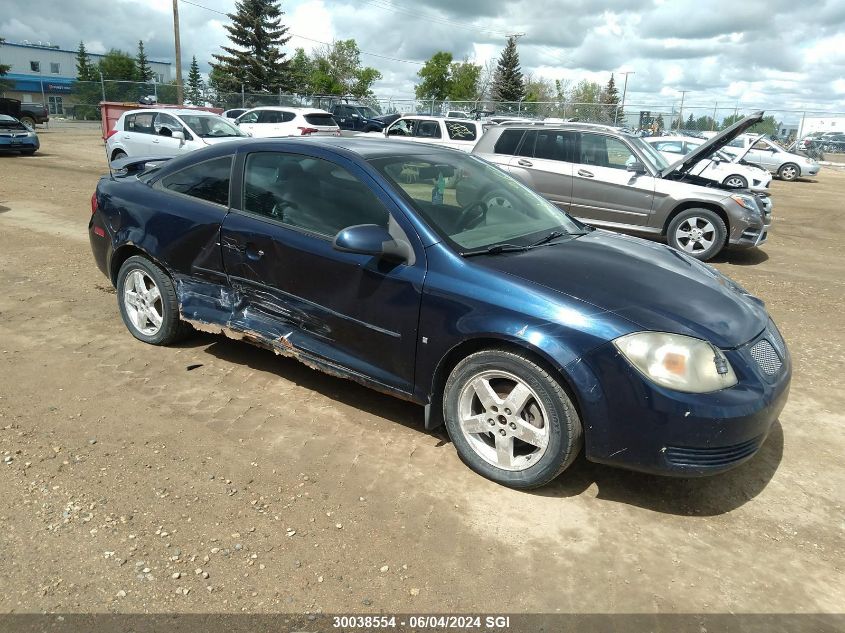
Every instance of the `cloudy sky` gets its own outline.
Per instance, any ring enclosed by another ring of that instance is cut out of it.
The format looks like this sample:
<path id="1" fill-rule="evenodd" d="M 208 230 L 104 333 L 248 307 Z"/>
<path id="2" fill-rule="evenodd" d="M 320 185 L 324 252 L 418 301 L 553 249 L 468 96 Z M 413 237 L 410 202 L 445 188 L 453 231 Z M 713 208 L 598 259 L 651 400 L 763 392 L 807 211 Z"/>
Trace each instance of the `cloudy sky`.
<path id="1" fill-rule="evenodd" d="M 687 90 L 686 105 L 785 108 L 813 108 L 845 112 L 845 0 L 606 0 L 305 0 L 281 0 L 286 22 L 294 36 L 288 46 L 310 49 L 323 40 L 355 38 L 364 54 L 362 61 L 381 70 L 385 78 L 375 86 L 380 96 L 412 96 L 415 76 L 423 61 L 440 49 L 481 63 L 498 56 L 509 33 L 523 33 L 518 46 L 524 72 L 553 79 L 579 80 L 585 78 L 605 83 L 611 72 L 633 71 L 628 84 L 628 103 L 664 104 L 680 98 L 680 90 Z M 82 39 L 93 53 L 114 47 L 134 52 L 138 38 L 144 40 L 151 58 L 164 61 L 173 60 L 171 0 L 4 0 L 0 23 L 0 35 L 10 41 L 48 41 L 72 49 Z M 226 41 L 224 13 L 235 10 L 233 0 L 179 0 L 184 60 L 196 55 L 205 73 L 211 55 Z"/>

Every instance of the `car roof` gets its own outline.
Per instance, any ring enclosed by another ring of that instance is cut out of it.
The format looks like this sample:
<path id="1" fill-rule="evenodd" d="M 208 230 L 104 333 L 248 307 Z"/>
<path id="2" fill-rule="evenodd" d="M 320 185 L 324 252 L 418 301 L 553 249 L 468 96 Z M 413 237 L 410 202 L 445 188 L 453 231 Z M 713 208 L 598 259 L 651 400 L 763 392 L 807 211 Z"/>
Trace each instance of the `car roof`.
<path id="1" fill-rule="evenodd" d="M 216 113 L 205 110 L 182 108 L 139 108 L 137 109 L 125 111 L 121 116 L 146 112 L 163 113 L 180 116 L 185 115 L 198 115 L 221 116 Z"/>
<path id="2" fill-rule="evenodd" d="M 476 122 L 472 119 L 467 119 L 455 117 L 444 116 L 422 115 L 413 114 L 407 113 L 409 114 L 401 114 L 400 119 L 408 118 L 412 118 L 422 120 L 444 121 L 447 120 L 456 120 Z"/>
<path id="3" fill-rule="evenodd" d="M 246 112 L 263 110 L 266 111 L 275 111 L 299 113 L 328 113 L 327 111 L 319 108 L 278 106 L 257 106 L 252 108 L 247 109 Z"/>
<path id="4" fill-rule="evenodd" d="M 642 137 L 646 142 L 651 143 L 662 141 L 671 141 L 694 142 L 701 144 L 706 140 L 698 137 L 693 137 L 678 135 L 673 135 L 671 136 L 662 136 Z"/>
<path id="5" fill-rule="evenodd" d="M 504 124 L 497 124 L 490 129 L 497 129 L 536 130 L 541 127 L 547 130 L 573 130 L 602 131 L 627 136 L 635 136 L 630 132 L 620 128 L 601 124 L 575 122 L 553 123 L 542 122 L 517 124 L 508 122 Z"/>

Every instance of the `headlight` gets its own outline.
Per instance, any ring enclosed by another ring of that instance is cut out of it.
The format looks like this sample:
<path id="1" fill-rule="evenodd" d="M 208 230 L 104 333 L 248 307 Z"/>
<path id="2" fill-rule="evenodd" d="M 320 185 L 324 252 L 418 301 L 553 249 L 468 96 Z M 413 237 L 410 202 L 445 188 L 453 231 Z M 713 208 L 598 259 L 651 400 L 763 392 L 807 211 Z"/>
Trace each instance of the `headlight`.
<path id="1" fill-rule="evenodd" d="M 734 194 L 730 196 L 731 199 L 744 208 L 755 212 L 759 212 L 759 208 L 755 199 L 755 198 L 749 195 L 741 194 Z"/>
<path id="2" fill-rule="evenodd" d="M 657 332 L 639 332 L 623 336 L 613 341 L 614 345 L 630 363 L 646 377 L 659 385 L 679 391 L 695 393 L 704 393 L 720 390 L 737 384 L 737 378 L 728 361 L 719 349 L 703 340 L 676 334 Z"/>

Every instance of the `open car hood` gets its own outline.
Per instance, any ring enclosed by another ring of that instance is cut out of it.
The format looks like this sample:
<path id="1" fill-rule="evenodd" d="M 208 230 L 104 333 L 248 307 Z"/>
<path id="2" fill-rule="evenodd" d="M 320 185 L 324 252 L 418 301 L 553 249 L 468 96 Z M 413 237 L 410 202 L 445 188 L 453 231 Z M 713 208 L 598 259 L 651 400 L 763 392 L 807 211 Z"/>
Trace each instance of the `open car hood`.
<path id="1" fill-rule="evenodd" d="M 660 175 L 664 176 L 675 171 L 686 173 L 699 161 L 708 157 L 725 146 L 749 128 L 763 119 L 763 110 L 743 118 L 707 141 L 662 171 Z"/>

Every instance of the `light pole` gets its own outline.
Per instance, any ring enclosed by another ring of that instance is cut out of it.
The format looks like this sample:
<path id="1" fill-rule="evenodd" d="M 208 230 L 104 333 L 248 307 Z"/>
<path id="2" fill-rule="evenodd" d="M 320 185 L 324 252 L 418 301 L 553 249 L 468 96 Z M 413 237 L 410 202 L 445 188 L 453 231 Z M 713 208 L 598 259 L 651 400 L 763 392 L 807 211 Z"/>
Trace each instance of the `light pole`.
<path id="1" fill-rule="evenodd" d="M 181 63 L 181 50 L 178 5 L 178 0 L 173 0 L 173 13 L 174 29 L 175 51 L 176 75 L 177 105 L 183 106 L 183 89 Z"/>
<path id="2" fill-rule="evenodd" d="M 683 110 L 685 94 L 690 90 L 681 90 L 681 101 L 679 111 L 678 125 L 677 128 L 679 132 L 683 123 Z"/>
<path id="3" fill-rule="evenodd" d="M 619 111 L 622 110 L 624 113 L 624 109 L 627 89 L 628 77 L 631 74 L 635 74 L 635 71 L 627 71 L 619 74 L 625 75 L 625 78 L 623 86 L 623 95 L 622 97 L 621 106 L 617 107 L 615 112 L 614 119 L 614 125 L 616 125 Z"/>

